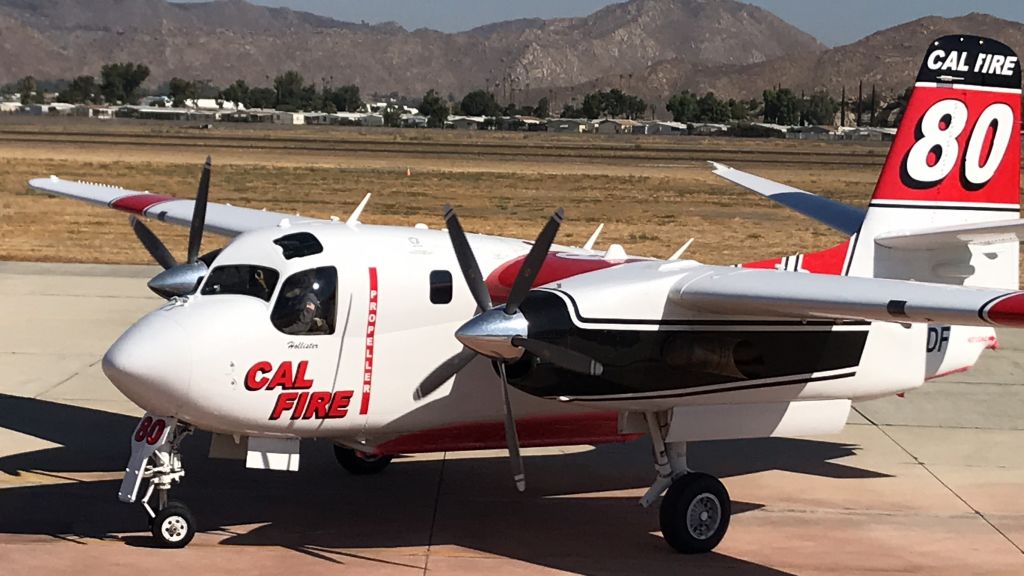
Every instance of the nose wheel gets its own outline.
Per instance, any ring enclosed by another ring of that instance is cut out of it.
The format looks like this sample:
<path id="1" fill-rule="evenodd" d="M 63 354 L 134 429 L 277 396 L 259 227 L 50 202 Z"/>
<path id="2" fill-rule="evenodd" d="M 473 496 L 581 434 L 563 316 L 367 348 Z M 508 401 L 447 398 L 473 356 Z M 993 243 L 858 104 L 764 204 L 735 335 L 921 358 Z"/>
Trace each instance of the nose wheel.
<path id="1" fill-rule="evenodd" d="M 194 517 L 189 509 L 182 503 L 175 501 L 170 501 L 151 520 L 151 532 L 157 544 L 164 548 L 183 548 L 192 541 L 196 531 Z"/>

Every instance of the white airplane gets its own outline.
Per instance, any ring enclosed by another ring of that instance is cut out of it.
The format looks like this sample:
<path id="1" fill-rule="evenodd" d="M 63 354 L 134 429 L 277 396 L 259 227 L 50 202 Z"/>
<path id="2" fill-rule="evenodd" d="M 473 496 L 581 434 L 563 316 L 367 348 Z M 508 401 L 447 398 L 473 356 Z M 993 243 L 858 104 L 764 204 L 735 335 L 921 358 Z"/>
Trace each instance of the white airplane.
<path id="1" fill-rule="evenodd" d="M 1018 244 L 1024 223 L 1019 217 L 1021 74 L 1016 55 L 1003 43 L 971 36 L 947 36 L 931 44 L 868 209 L 856 209 L 718 164 L 715 173 L 851 235 L 849 240 L 829 250 L 733 267 L 703 265 L 693 260 L 629 258 L 619 246 L 603 252 L 553 245 L 563 214 L 556 211 L 534 242 L 465 234 L 452 208 L 445 211 L 446 230 L 363 225 L 357 219 L 366 202 L 345 222 L 315 220 L 207 202 L 211 174 L 208 160 L 194 201 L 51 177 L 30 181 L 31 188 L 127 211 L 142 243 L 165 269 L 149 285 L 169 302 L 142 318 L 114 343 L 103 359 L 103 370 L 117 388 L 146 411 L 131 439 L 132 452 L 119 495 L 124 502 L 141 502 L 161 546 L 184 547 L 195 534 L 195 519 L 186 506 L 168 499 L 169 488 L 185 474 L 179 443 L 196 428 L 213 432 L 211 456 L 243 458 L 249 468 L 297 470 L 301 437 L 330 439 L 344 468 L 358 474 L 381 472 L 395 454 L 508 447 L 516 487 L 526 489 L 519 447 L 618 442 L 651 436 L 655 478 L 640 504 L 660 503 L 660 524 L 667 543 L 684 554 L 710 551 L 723 539 L 730 521 L 730 497 L 719 479 L 687 468 L 687 441 L 824 434 L 843 429 L 852 402 L 906 392 L 939 375 L 967 369 L 996 341 L 993 326 L 1024 327 L 1024 293 L 1018 291 Z M 191 227 L 187 262 L 179 263 L 137 216 Z M 203 230 L 234 238 L 223 250 L 200 257 Z"/>

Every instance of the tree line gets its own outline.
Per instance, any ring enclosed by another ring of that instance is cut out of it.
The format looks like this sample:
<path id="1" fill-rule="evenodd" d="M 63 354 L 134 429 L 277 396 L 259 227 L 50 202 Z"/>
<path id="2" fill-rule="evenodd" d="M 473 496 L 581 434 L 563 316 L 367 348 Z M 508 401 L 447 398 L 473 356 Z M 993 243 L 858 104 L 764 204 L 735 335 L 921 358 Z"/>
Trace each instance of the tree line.
<path id="1" fill-rule="evenodd" d="M 157 88 L 156 93 L 167 95 L 175 108 L 200 98 L 217 99 L 219 106 L 232 101 L 245 107 L 286 111 L 356 112 L 364 106 L 359 86 L 347 84 L 336 87 L 324 80 L 318 88 L 316 82 L 307 82 L 299 72 L 291 70 L 274 77 L 269 86 L 251 86 L 242 78 L 223 88 L 215 86 L 210 80 L 175 78 Z M 755 119 L 782 125 L 831 125 L 843 104 L 824 91 L 798 95 L 789 88 L 774 87 L 763 91 L 761 100 L 720 99 L 710 91 L 701 96 L 686 89 L 671 97 L 665 107 L 675 121 L 686 123 L 748 122 Z M 106 64 L 101 68 L 99 76 L 81 75 L 68 81 L 40 82 L 30 75 L 4 87 L 0 91 L 21 93 L 22 104 L 42 102 L 42 90 L 59 91 L 57 101 L 75 104 L 137 104 L 144 95 L 143 85 L 150 76 L 150 70 L 146 64 L 127 62 Z M 532 105 L 499 104 L 493 92 L 480 89 L 471 91 L 460 99 L 451 94 L 443 96 L 432 88 L 418 100 L 402 98 L 395 93 L 386 96 L 391 105 L 381 111 L 387 125 L 400 125 L 403 105 L 415 106 L 427 119 L 428 126 L 441 126 L 450 114 L 481 116 L 519 115 L 545 117 L 552 116 L 551 101 L 545 96 Z M 591 92 L 564 105 L 559 115 L 564 118 L 596 119 L 603 117 L 640 119 L 655 109 L 641 98 L 616 88 Z M 904 93 L 892 103 L 880 122 L 890 122 L 899 114 L 899 103 L 907 101 Z M 879 106 L 872 91 L 870 110 L 861 99 L 857 109 L 861 114 L 869 112 L 873 121 Z"/>

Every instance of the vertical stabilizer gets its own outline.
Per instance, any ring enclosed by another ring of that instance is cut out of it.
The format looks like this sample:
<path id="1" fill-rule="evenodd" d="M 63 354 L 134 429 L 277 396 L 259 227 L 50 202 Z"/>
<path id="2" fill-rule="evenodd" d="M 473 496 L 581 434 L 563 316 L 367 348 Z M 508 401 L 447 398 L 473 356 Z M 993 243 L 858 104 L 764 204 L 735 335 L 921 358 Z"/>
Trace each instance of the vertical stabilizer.
<path id="1" fill-rule="evenodd" d="M 872 198 L 862 228 L 856 239 L 848 274 L 957 284 L 1014 288 L 1018 286 L 1018 239 L 981 245 L 938 246 L 934 249 L 910 251 L 877 246 L 874 240 L 879 234 L 1020 218 L 1021 104 L 1021 67 L 1012 49 L 997 41 L 970 35 L 942 37 L 929 46 Z"/>

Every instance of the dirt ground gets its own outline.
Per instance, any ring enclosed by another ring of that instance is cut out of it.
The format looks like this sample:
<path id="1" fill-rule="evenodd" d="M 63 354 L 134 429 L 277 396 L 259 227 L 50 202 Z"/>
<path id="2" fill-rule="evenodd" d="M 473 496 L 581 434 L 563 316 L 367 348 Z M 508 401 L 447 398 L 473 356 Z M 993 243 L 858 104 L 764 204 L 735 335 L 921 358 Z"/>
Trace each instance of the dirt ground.
<path id="1" fill-rule="evenodd" d="M 441 226 L 441 207 L 447 202 L 457 207 L 468 231 L 531 238 L 553 208 L 564 206 L 568 215 L 558 242 L 581 245 L 601 221 L 607 224 L 598 247 L 620 242 L 630 254 L 666 257 L 690 237 L 696 238 L 688 256 L 710 263 L 733 263 L 825 248 L 842 239 L 836 233 L 712 175 L 705 160 L 719 160 L 760 175 L 853 204 L 867 204 L 888 145 L 713 138 L 484 133 L 320 127 L 284 128 L 221 125 L 205 131 L 190 126 L 118 120 L 110 122 L 41 118 L 0 118 L 0 260 L 22 260 L 109 263 L 151 263 L 131 231 L 124 214 L 29 191 L 25 182 L 33 177 L 55 175 L 186 197 L 194 195 L 202 161 L 210 153 L 214 163 L 212 201 L 321 217 L 346 216 L 367 191 L 375 194 L 361 221 L 368 223 Z M 186 230 L 154 222 L 154 229 L 174 251 L 184 252 Z M 214 248 L 219 240 L 211 239 L 203 249 Z"/>

